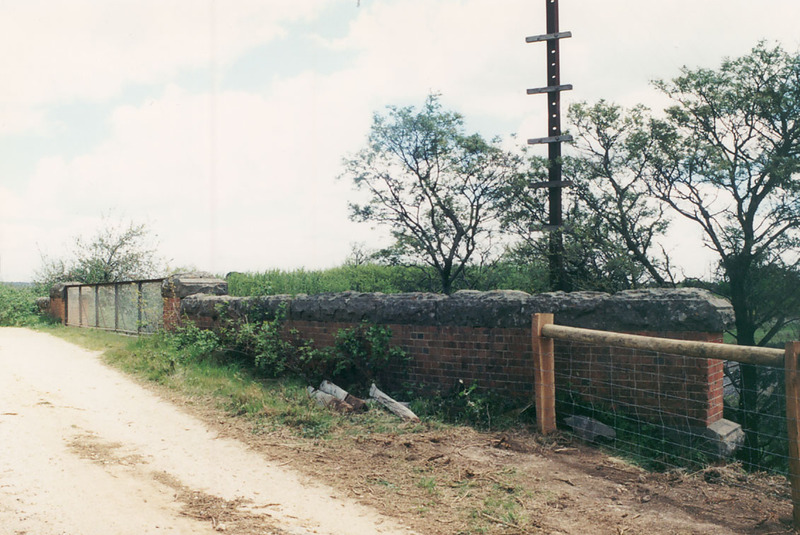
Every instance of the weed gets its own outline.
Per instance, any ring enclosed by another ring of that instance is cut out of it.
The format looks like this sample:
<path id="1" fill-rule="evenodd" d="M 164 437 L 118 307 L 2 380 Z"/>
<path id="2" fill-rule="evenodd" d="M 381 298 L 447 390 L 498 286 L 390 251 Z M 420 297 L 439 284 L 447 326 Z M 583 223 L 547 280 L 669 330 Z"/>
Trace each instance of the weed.
<path id="1" fill-rule="evenodd" d="M 441 420 L 452 423 L 473 426 L 480 429 L 502 429 L 525 422 L 519 416 L 524 413 L 517 407 L 518 403 L 508 396 L 489 390 L 481 388 L 478 382 L 467 384 L 460 379 L 455 387 L 445 394 L 434 395 L 421 399 L 416 400 L 411 407 L 415 413 L 423 417 Z"/>
<path id="2" fill-rule="evenodd" d="M 435 477 L 428 477 L 424 476 L 420 478 L 417 484 L 418 487 L 424 489 L 431 494 L 438 494 L 438 491 L 436 487 L 436 481 Z"/>

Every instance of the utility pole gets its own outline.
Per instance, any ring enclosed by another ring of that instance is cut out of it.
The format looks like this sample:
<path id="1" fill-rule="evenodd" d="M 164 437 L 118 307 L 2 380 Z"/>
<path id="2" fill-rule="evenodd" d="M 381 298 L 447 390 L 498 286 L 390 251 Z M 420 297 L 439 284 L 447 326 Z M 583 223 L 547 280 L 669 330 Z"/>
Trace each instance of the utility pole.
<path id="1" fill-rule="evenodd" d="M 558 0 L 546 0 L 546 34 L 526 37 L 526 43 L 547 42 L 547 86 L 527 90 L 527 94 L 547 94 L 548 132 L 547 137 L 529 139 L 527 144 L 548 144 L 549 173 L 548 181 L 531 184 L 535 188 L 548 188 L 549 221 L 545 228 L 549 231 L 549 272 L 551 288 L 557 290 L 568 290 L 563 257 L 564 252 L 562 226 L 562 188 L 572 184 L 562 181 L 561 142 L 572 140 L 572 136 L 561 134 L 561 118 L 560 91 L 571 90 L 573 85 L 568 84 L 562 85 L 560 79 L 560 59 L 559 40 L 573 36 L 570 32 L 559 32 Z"/>

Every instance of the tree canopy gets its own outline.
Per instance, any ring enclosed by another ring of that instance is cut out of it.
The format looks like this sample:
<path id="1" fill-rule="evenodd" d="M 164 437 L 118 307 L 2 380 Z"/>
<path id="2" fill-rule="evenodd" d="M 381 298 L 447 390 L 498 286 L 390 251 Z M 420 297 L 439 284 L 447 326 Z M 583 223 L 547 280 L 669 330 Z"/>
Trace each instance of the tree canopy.
<path id="1" fill-rule="evenodd" d="M 437 95 L 430 95 L 420 111 L 412 107 L 389 107 L 385 115 L 375 114 L 366 147 L 345 162 L 345 176 L 353 180 L 357 188 L 368 193 L 366 202 L 351 204 L 351 218 L 356 221 L 371 222 L 388 227 L 395 242 L 382 253 L 397 262 L 422 263 L 431 266 L 438 274 L 441 292 L 450 293 L 456 280 L 463 276 L 468 265 L 490 252 L 491 239 L 496 227 L 496 201 L 501 188 L 517 171 L 518 159 L 501 148 L 497 140 L 487 141 L 479 135 L 465 133 L 462 115 L 444 110 Z"/>
<path id="2" fill-rule="evenodd" d="M 648 129 L 652 121 L 647 110 L 641 105 L 629 110 L 604 101 L 591 105 L 582 102 L 571 105 L 568 113 L 569 129 L 576 138 L 563 162 L 564 177 L 572 186 L 565 190 L 565 223 L 563 228 L 565 277 L 568 289 L 615 291 L 651 285 L 674 285 L 674 278 L 667 254 L 658 248 L 657 240 L 664 235 L 668 226 L 663 203 L 656 203 L 649 194 L 646 179 L 646 157 L 653 143 Z M 546 205 L 546 189 L 536 186 L 547 181 L 549 161 L 540 157 L 530 157 L 526 175 L 518 177 L 507 189 L 502 213 L 504 229 L 519 240 L 513 250 L 514 258 L 544 259 L 548 253 Z"/>
<path id="3" fill-rule="evenodd" d="M 68 257 L 55 259 L 42 258 L 42 265 L 36 275 L 36 282 L 42 285 L 49 286 L 56 282 L 75 281 L 88 284 L 154 278 L 163 274 L 165 270 L 165 263 L 157 254 L 153 236 L 145 224 L 132 222 L 114 222 L 104 219 L 103 225 L 92 237 L 79 236 L 74 239 L 74 246 Z"/>
<path id="4" fill-rule="evenodd" d="M 668 109 L 667 127 L 656 138 L 660 148 L 650 160 L 652 193 L 661 201 L 702 229 L 706 245 L 718 255 L 721 275 L 727 285 L 736 316 L 736 336 L 740 344 L 766 343 L 768 339 L 756 340 L 756 332 L 762 325 L 756 312 L 759 277 L 770 266 L 792 271 L 797 270 L 800 220 L 800 57 L 761 43 L 746 56 L 726 60 L 719 69 L 683 69 L 681 76 L 657 86 L 677 103 Z"/>

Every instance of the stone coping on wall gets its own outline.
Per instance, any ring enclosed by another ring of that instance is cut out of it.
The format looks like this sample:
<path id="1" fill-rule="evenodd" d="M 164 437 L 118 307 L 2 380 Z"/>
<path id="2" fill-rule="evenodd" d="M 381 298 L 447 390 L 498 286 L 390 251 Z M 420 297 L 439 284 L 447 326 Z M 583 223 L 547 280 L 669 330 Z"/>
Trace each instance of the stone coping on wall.
<path id="1" fill-rule="evenodd" d="M 701 288 L 631 290 L 612 294 L 597 292 L 558 292 L 533 295 L 518 291 L 459 291 L 449 296 L 430 293 L 410 293 L 390 294 L 349 292 L 313 295 L 248 297 L 233 297 L 225 295 L 189 295 L 181 300 L 181 314 L 193 318 L 218 319 L 224 310 L 231 319 L 247 318 L 251 321 L 271 319 L 282 306 L 288 320 L 353 323 L 366 322 L 379 324 L 444 325 L 492 328 L 530 327 L 532 314 L 543 312 L 555 313 L 555 323 L 576 327 L 633 332 L 721 332 L 733 322 L 733 311 L 729 302 Z"/>
<path id="2" fill-rule="evenodd" d="M 177 298 L 182 299 L 188 296 L 196 294 L 214 295 L 216 296 L 227 295 L 228 291 L 228 286 L 227 282 L 208 272 L 189 272 L 174 274 L 166 278 L 162 283 L 161 293 L 163 298 Z"/>

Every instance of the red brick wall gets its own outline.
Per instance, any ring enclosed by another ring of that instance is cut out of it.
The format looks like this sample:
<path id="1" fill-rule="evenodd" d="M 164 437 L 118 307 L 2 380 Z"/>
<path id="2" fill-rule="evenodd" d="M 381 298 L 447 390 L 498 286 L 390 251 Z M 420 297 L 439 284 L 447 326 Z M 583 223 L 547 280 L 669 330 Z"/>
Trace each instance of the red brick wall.
<path id="1" fill-rule="evenodd" d="M 180 307 L 181 299 L 177 297 L 163 297 L 163 323 L 164 327 L 167 331 L 171 331 L 180 324 Z"/>
<path id="2" fill-rule="evenodd" d="M 410 367 L 406 375 L 395 369 L 393 376 L 395 382 L 406 381 L 428 391 L 447 392 L 462 380 L 467 384 L 477 382 L 480 387 L 500 391 L 523 398 L 530 398 L 533 394 L 533 371 L 531 363 L 531 340 L 530 329 L 491 328 L 476 328 L 453 326 L 429 326 L 392 324 L 386 326 L 392 330 L 392 344 L 402 348 L 410 357 Z M 332 345 L 338 329 L 354 327 L 354 324 L 301 321 L 288 321 L 287 327 L 297 330 L 303 338 L 312 339 L 318 347 Z"/>
<path id="3" fill-rule="evenodd" d="M 572 392 L 588 403 L 598 403 L 608 408 L 634 414 L 642 419 L 672 426 L 705 426 L 722 418 L 723 398 L 722 377 L 722 361 L 652 353 L 643 351 L 565 343 L 556 341 L 555 359 L 557 394 L 562 397 Z M 532 400 L 534 383 L 531 330 L 522 328 L 478 328 L 454 326 L 425 326 L 388 324 L 393 334 L 392 341 L 410 356 L 410 368 L 405 378 L 397 371 L 394 375 L 395 382 L 406 381 L 427 391 L 448 392 L 461 380 L 468 385 L 476 381 L 480 387 L 513 396 L 523 400 Z M 287 327 L 297 330 L 301 337 L 312 340 L 320 347 L 332 345 L 338 329 L 349 328 L 354 324 L 329 322 L 289 321 Z M 721 334 L 674 332 L 636 334 L 698 341 L 721 342 Z"/>
<path id="4" fill-rule="evenodd" d="M 557 392 L 562 395 L 573 392 L 577 397 L 577 401 L 634 414 L 641 419 L 674 426 L 706 426 L 722 418 L 723 404 L 723 362 L 719 360 L 703 359 L 635 350 L 556 341 L 555 360 Z M 674 332 L 645 332 L 635 334 L 696 341 L 722 342 L 721 334 Z"/>
<path id="5" fill-rule="evenodd" d="M 65 310 L 65 302 L 63 298 L 55 298 L 51 297 L 50 299 L 49 312 L 52 317 L 58 319 L 63 323 L 66 315 Z"/>

